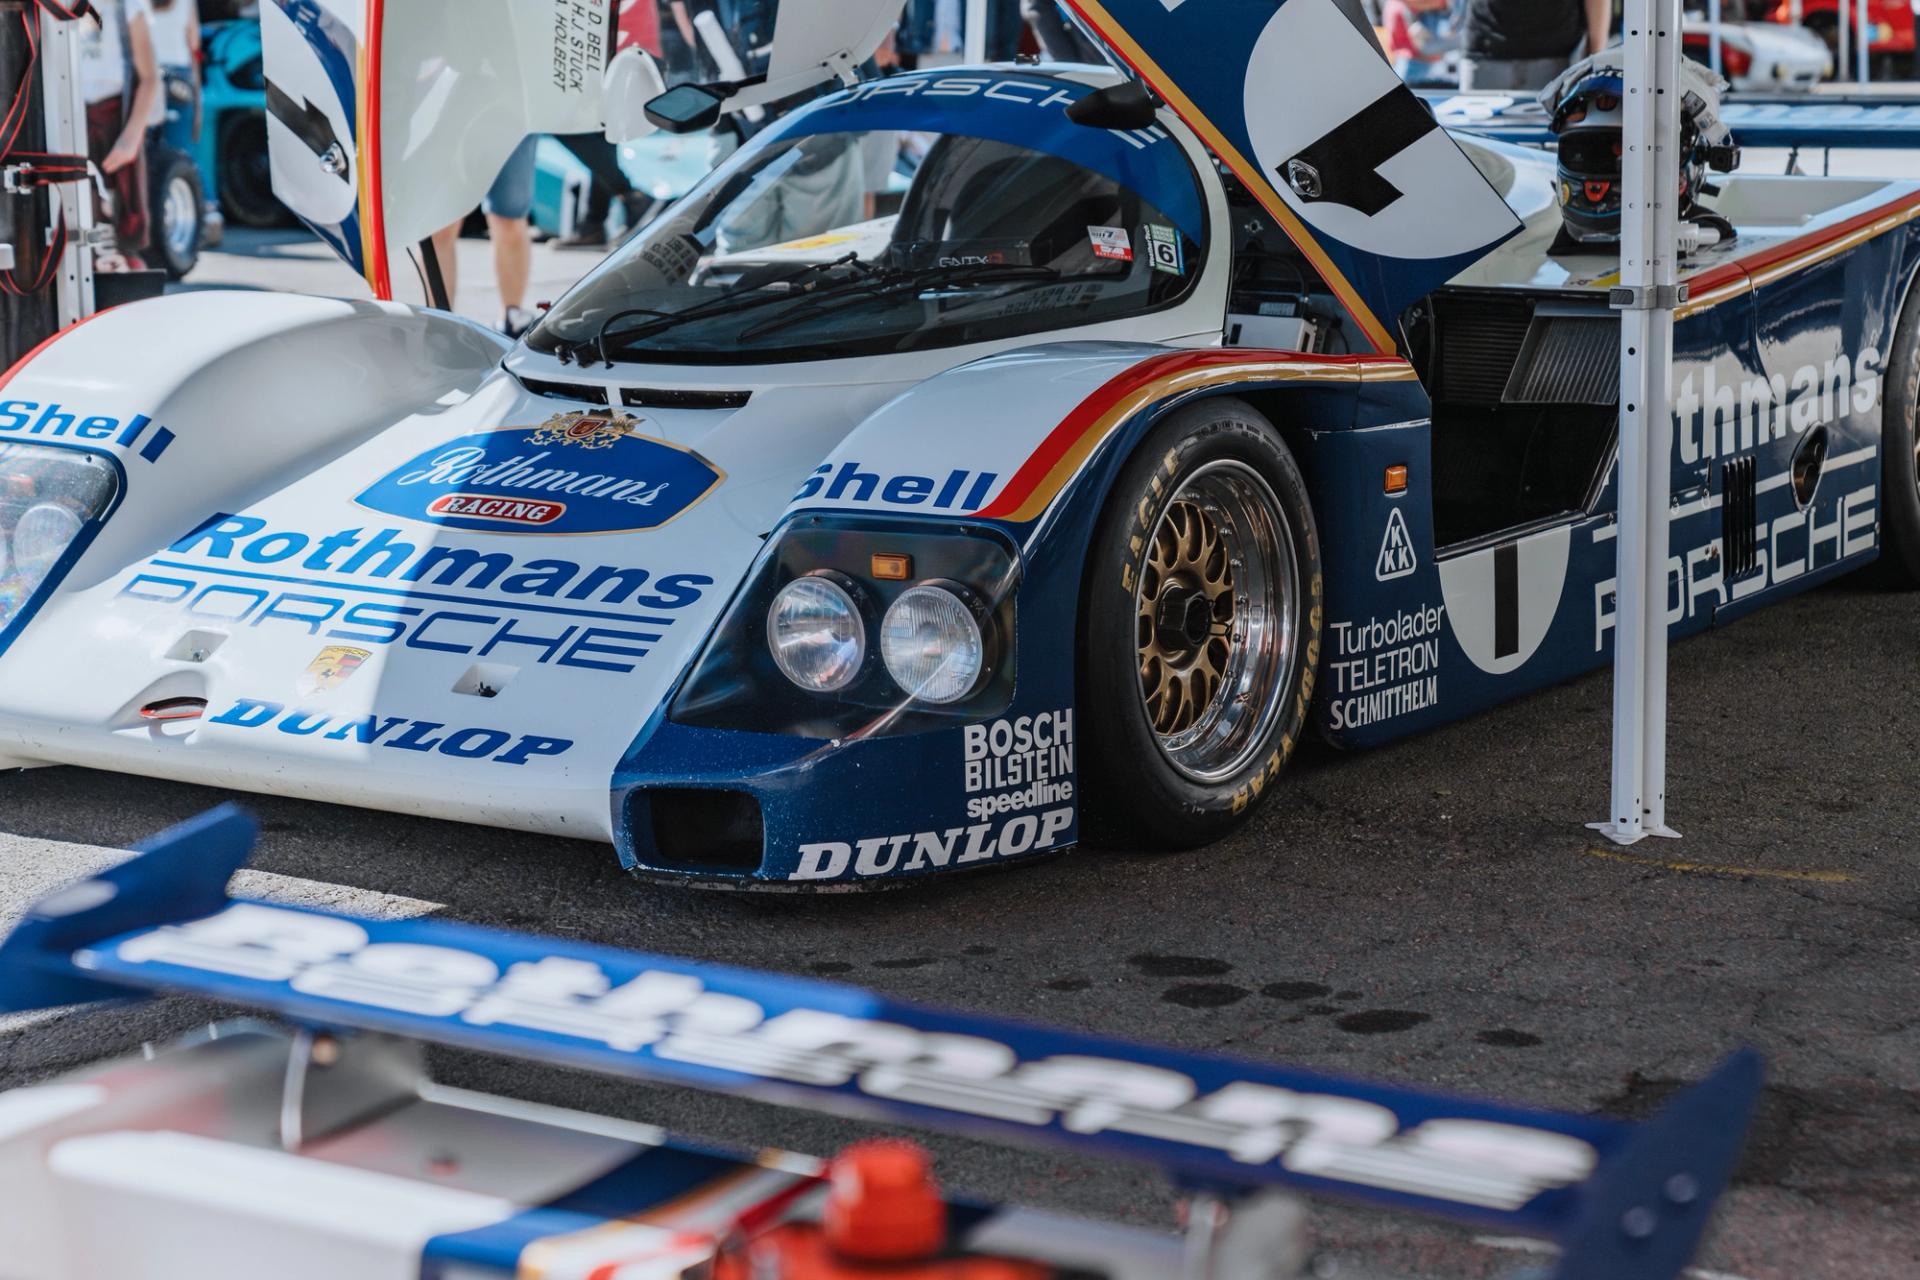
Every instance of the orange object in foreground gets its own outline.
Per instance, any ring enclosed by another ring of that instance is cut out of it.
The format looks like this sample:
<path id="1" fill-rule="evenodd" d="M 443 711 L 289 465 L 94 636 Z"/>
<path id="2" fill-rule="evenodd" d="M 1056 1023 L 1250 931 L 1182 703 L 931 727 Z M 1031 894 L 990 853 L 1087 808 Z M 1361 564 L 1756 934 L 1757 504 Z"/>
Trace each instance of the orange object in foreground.
<path id="1" fill-rule="evenodd" d="M 823 1221 L 827 1243 L 836 1253 L 859 1261 L 900 1261 L 929 1258 L 943 1250 L 946 1242 L 946 1208 L 932 1175 L 929 1157 L 918 1145 L 900 1140 L 875 1139 L 850 1146 L 832 1161 L 829 1171 L 829 1195 Z"/>
<path id="2" fill-rule="evenodd" d="M 932 1174 L 929 1156 L 916 1144 L 901 1140 L 875 1139 L 850 1146 L 830 1163 L 828 1196 L 820 1223 L 792 1222 L 777 1226 L 723 1252 L 716 1260 L 713 1280 L 964 1280 L 1050 1280 L 1058 1274 L 1054 1267 L 1012 1258 L 948 1253 L 947 1207 Z"/>

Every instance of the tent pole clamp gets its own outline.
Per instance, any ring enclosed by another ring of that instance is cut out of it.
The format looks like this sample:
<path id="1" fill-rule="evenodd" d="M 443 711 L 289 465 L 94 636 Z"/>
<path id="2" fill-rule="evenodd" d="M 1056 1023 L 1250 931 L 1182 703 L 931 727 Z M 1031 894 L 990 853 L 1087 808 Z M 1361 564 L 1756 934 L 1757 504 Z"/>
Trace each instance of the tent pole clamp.
<path id="1" fill-rule="evenodd" d="M 1613 310 L 1672 310 L 1689 300 L 1689 287 L 1685 282 L 1671 285 L 1645 286 L 1613 286 L 1608 291 L 1608 305 Z"/>

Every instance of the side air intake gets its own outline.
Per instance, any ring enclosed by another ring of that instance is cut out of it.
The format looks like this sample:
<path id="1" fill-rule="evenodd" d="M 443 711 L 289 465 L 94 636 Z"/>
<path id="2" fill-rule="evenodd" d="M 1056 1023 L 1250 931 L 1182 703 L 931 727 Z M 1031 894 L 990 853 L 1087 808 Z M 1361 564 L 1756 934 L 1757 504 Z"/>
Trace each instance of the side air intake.
<path id="1" fill-rule="evenodd" d="M 1501 399 L 1507 403 L 1544 404 L 1617 405 L 1619 389 L 1619 320 L 1610 314 L 1553 312 L 1544 308 L 1536 311 Z"/>
<path id="2" fill-rule="evenodd" d="M 1453 403 L 1494 405 L 1500 403 L 1530 329 L 1531 304 L 1524 298 L 1442 294 L 1434 299 L 1441 346 L 1436 363 L 1439 385 L 1435 398 Z"/>
<path id="3" fill-rule="evenodd" d="M 1724 575 L 1729 579 L 1751 573 L 1757 568 L 1757 513 L 1756 464 L 1752 455 L 1725 462 L 1722 468 L 1722 492 Z"/>

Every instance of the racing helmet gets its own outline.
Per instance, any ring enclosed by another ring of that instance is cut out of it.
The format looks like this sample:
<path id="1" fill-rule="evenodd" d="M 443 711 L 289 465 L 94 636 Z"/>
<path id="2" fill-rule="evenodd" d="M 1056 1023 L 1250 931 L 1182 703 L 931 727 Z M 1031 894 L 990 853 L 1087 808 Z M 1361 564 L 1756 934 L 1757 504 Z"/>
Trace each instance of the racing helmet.
<path id="1" fill-rule="evenodd" d="M 1557 186 L 1564 227 L 1569 237 L 1579 242 L 1617 242 L 1620 236 L 1622 197 L 1621 183 L 1625 105 L 1624 73 L 1617 64 L 1618 50 L 1608 50 L 1614 59 L 1605 63 L 1597 56 L 1571 68 L 1541 94 L 1557 139 Z M 1731 171 L 1740 156 L 1718 114 L 1719 93 L 1725 82 L 1705 68 L 1683 60 L 1678 185 L 1679 218 L 1691 219 L 1708 168 Z"/>

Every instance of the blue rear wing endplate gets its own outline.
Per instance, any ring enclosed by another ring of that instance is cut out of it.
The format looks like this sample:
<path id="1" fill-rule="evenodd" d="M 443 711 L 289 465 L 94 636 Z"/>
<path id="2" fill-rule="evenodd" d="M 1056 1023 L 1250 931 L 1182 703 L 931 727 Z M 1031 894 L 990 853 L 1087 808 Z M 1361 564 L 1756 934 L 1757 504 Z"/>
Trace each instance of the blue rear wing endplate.
<path id="1" fill-rule="evenodd" d="M 427 919 L 383 921 L 229 898 L 225 887 L 253 846 L 253 821 L 229 806 L 155 837 L 130 861 L 42 900 L 0 947 L 0 1013 L 156 993 L 182 993 L 274 1011 L 304 1025 L 369 1031 L 903 1124 L 1156 1164 L 1185 1183 L 1232 1192 L 1276 1184 L 1553 1240 L 1564 1246 L 1558 1280 L 1670 1280 L 1689 1260 L 1735 1162 L 1761 1082 L 1758 1056 L 1743 1050 L 1644 1124 L 1551 1113 L 898 1003 L 855 988 Z"/>
<path id="2" fill-rule="evenodd" d="M 1724 103 L 1719 114 L 1742 148 L 1829 149 L 1920 149 L 1920 97 L 1832 96 L 1745 98 L 1735 95 Z M 1420 93 L 1444 128 L 1519 145 L 1549 146 L 1556 142 L 1545 111 L 1531 95 L 1426 89 Z"/>

